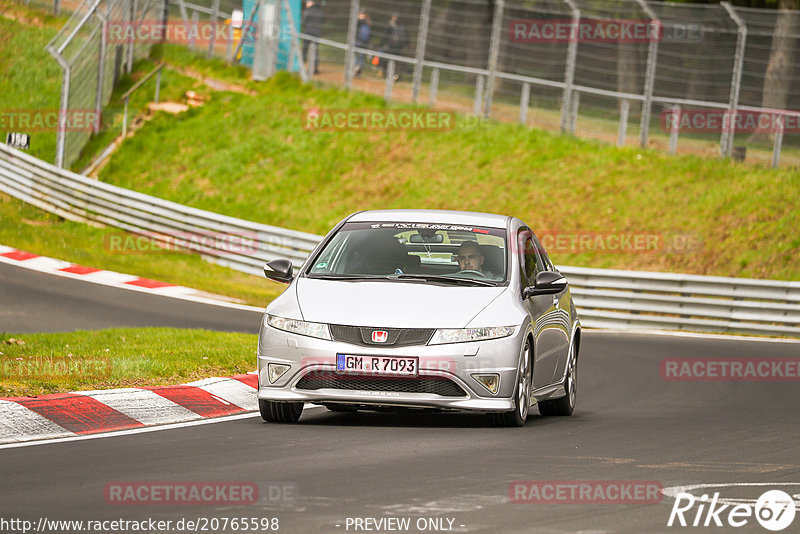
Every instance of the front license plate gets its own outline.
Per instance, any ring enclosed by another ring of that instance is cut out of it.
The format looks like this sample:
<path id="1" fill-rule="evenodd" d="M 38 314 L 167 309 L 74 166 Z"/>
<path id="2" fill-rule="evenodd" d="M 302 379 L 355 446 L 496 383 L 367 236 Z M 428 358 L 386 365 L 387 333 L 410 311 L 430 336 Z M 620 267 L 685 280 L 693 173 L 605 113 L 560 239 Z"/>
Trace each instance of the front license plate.
<path id="1" fill-rule="evenodd" d="M 343 374 L 418 376 L 418 358 L 414 357 L 359 356 L 353 355 L 337 354 L 337 373 Z"/>

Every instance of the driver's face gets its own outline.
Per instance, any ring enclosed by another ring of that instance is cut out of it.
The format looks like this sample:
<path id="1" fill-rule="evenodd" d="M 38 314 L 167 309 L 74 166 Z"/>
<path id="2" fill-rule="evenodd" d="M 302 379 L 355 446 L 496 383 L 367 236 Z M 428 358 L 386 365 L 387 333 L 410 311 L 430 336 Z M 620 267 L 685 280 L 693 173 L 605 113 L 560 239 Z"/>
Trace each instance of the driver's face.
<path id="1" fill-rule="evenodd" d="M 484 260 L 484 256 L 477 250 L 471 247 L 468 247 L 459 251 L 457 258 L 456 257 L 460 270 L 476 270 L 481 271 Z"/>

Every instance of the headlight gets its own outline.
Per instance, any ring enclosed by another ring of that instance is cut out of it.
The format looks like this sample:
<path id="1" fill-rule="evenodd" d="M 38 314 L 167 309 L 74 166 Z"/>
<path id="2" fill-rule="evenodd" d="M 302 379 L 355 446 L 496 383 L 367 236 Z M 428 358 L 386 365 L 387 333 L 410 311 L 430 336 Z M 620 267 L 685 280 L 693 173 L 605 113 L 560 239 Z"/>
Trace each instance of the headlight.
<path id="1" fill-rule="evenodd" d="M 327 340 L 331 340 L 329 328 L 327 324 L 309 322 L 298 320 L 284 318 L 272 315 L 266 315 L 266 324 L 274 328 L 281 330 L 298 334 Z"/>
<path id="2" fill-rule="evenodd" d="M 476 328 L 454 329 L 440 329 L 436 330 L 428 345 L 479 341 L 500 338 L 509 336 L 513 334 L 516 328 L 512 326 L 506 327 L 490 327 Z"/>

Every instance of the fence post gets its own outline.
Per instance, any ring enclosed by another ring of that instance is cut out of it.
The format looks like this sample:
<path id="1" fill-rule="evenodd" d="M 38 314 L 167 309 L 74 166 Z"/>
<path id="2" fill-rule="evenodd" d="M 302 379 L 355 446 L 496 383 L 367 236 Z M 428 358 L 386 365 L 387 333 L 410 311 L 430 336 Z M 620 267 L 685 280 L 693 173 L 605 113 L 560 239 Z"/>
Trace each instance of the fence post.
<path id="1" fill-rule="evenodd" d="M 348 30 L 346 47 L 344 75 L 345 88 L 350 91 L 354 75 L 355 63 L 355 45 L 358 17 L 360 9 L 360 4 L 359 0 L 351 0 L 350 9 L 350 14 L 348 22 Z"/>
<path id="2" fill-rule="evenodd" d="M 181 16 L 187 36 L 189 35 L 190 31 L 190 23 L 189 19 L 188 14 L 184 0 L 177 0 Z"/>
<path id="3" fill-rule="evenodd" d="M 720 3 L 737 26 L 737 38 L 729 101 L 728 123 L 723 125 L 723 129 L 720 141 L 720 155 L 724 157 L 730 156 L 733 145 L 735 133 L 735 119 L 737 111 L 740 89 L 744 55 L 747 33 L 747 26 L 728 1 L 724 1 Z"/>
<path id="4" fill-rule="evenodd" d="M 71 76 L 71 68 L 61 54 L 48 45 L 47 49 L 60 65 L 63 70 L 62 85 L 60 95 L 59 115 L 57 132 L 55 165 L 60 168 L 64 167 L 66 137 L 66 129 L 69 100 Z"/>
<path id="5" fill-rule="evenodd" d="M 60 15 L 60 10 L 61 4 L 60 0 L 54 0 L 53 5 L 53 12 L 56 16 Z"/>
<path id="6" fill-rule="evenodd" d="M 650 23 L 651 33 L 649 39 L 647 60 L 645 73 L 643 101 L 642 103 L 640 127 L 640 147 L 647 147 L 651 114 L 658 50 L 658 40 L 662 34 L 662 25 L 656 14 L 644 0 L 635 0 L 650 19 Z"/>
<path id="7" fill-rule="evenodd" d="M 161 76 L 163 67 L 163 66 L 164 65 L 160 66 L 156 76 L 156 85 L 154 99 L 154 103 L 157 104 L 159 103 L 160 95 Z"/>
<path id="8" fill-rule="evenodd" d="M 529 104 L 530 90 L 530 83 L 526 82 L 522 84 L 520 103 L 519 118 L 519 122 L 524 125 L 528 124 L 527 123 L 527 117 Z"/>
<path id="9" fill-rule="evenodd" d="M 123 139 L 126 137 L 127 133 L 128 110 L 129 104 L 129 97 L 126 97 L 124 101 L 124 111 L 122 129 L 122 135 Z"/>
<path id="10" fill-rule="evenodd" d="M 572 95 L 576 62 L 578 39 L 578 32 L 581 14 L 577 6 L 573 0 L 563 0 L 571 10 L 571 19 L 570 36 L 568 45 L 562 99 L 560 125 L 560 129 L 562 133 L 569 130 L 569 117 Z"/>
<path id="11" fill-rule="evenodd" d="M 772 161 L 771 163 L 773 168 L 777 168 L 779 166 L 780 154 L 781 154 L 782 142 L 784 131 L 784 123 L 783 116 L 778 115 L 776 122 L 776 131 L 774 137 L 774 144 L 773 148 Z"/>
<path id="12" fill-rule="evenodd" d="M 167 38 L 167 29 L 169 21 L 169 0 L 163 0 L 162 5 L 162 13 L 160 42 L 165 42 Z M 110 12 L 110 7 L 109 3 L 106 4 L 107 12 Z"/>
<path id="13" fill-rule="evenodd" d="M 430 16 L 431 0 L 423 0 L 419 24 L 416 53 L 412 81 L 412 103 L 416 103 L 419 95 L 420 90 L 427 43 L 427 36 Z"/>
<path id="14" fill-rule="evenodd" d="M 100 44 L 99 59 L 97 67 L 97 77 L 95 101 L 95 125 L 93 129 L 95 134 L 99 133 L 100 128 L 102 108 L 103 104 L 103 91 L 105 71 L 105 67 L 107 50 L 107 40 L 108 18 L 97 10 L 94 15 L 101 21 L 101 29 Z"/>
<path id="15" fill-rule="evenodd" d="M 434 107 L 436 103 L 437 95 L 438 91 L 439 75 L 439 68 L 434 68 L 431 73 L 431 77 L 429 87 L 429 106 Z"/>
<path id="16" fill-rule="evenodd" d="M 135 32 L 132 32 L 129 40 L 127 52 L 126 71 L 129 75 L 131 73 L 134 60 L 135 38 Z M 129 21 L 130 27 L 134 28 L 137 21 L 136 13 L 137 7 L 137 0 L 131 0 L 130 4 Z"/>
<path id="17" fill-rule="evenodd" d="M 207 59 L 212 59 L 214 55 L 214 50 L 216 42 L 216 38 L 218 22 L 219 12 L 219 0 L 213 0 L 212 4 L 211 23 L 211 27 L 212 31 L 208 47 Z"/>
<path id="18" fill-rule="evenodd" d="M 192 13 L 190 30 L 189 37 L 189 46 L 191 50 L 196 51 L 197 47 L 197 43 L 196 40 L 198 32 L 198 21 L 199 15 L 196 10 Z"/>
<path id="19" fill-rule="evenodd" d="M 394 82 L 394 78 L 396 70 L 395 60 L 390 59 L 387 65 L 385 85 L 385 91 L 384 98 L 386 102 L 391 101 L 393 89 Z"/>
<path id="20" fill-rule="evenodd" d="M 228 62 L 233 63 L 234 59 L 232 54 L 233 50 L 232 50 L 235 31 L 233 27 L 233 22 L 227 25 L 227 39 L 225 57 Z"/>
<path id="21" fill-rule="evenodd" d="M 294 15 L 293 14 L 288 0 L 283 0 L 282 4 L 285 9 L 289 28 L 291 33 L 291 42 L 290 47 L 294 48 L 294 52 L 299 64 L 299 71 L 301 79 L 304 83 L 309 81 L 309 77 L 301 50 L 297 30 L 298 26 L 295 25 Z M 310 65 L 317 65 L 314 63 Z"/>
<path id="22" fill-rule="evenodd" d="M 314 72 L 317 61 L 317 49 L 318 43 L 314 42 L 310 42 L 307 49 L 308 53 L 307 64 L 307 69 L 306 69 L 308 80 L 313 79 L 315 72 Z"/>
<path id="23" fill-rule="evenodd" d="M 626 99 L 621 99 L 620 111 L 619 124 L 618 129 L 617 146 L 620 147 L 624 146 L 626 141 L 628 121 L 629 114 L 630 102 Z"/>
<path id="24" fill-rule="evenodd" d="M 569 133 L 574 135 L 576 130 L 576 123 L 579 111 L 580 92 L 573 89 L 572 93 L 570 110 L 569 115 Z"/>
<path id="25" fill-rule="evenodd" d="M 473 107 L 473 114 L 478 117 L 481 113 L 482 104 L 482 100 L 484 93 L 484 87 L 485 83 L 484 76 L 485 75 L 479 74 L 476 77 L 476 82 L 474 98 Z"/>
<path id="26" fill-rule="evenodd" d="M 493 18 L 493 22 L 490 43 L 487 81 L 486 86 L 486 94 L 483 100 L 483 116 L 488 119 L 491 113 L 491 109 L 496 79 L 497 66 L 502 28 L 502 22 L 505 0 L 495 0 Z"/>
<path id="27" fill-rule="evenodd" d="M 672 118 L 669 131 L 670 135 L 669 140 L 669 153 L 675 154 L 677 150 L 678 139 L 680 127 L 680 106 L 676 105 L 671 108 Z"/>

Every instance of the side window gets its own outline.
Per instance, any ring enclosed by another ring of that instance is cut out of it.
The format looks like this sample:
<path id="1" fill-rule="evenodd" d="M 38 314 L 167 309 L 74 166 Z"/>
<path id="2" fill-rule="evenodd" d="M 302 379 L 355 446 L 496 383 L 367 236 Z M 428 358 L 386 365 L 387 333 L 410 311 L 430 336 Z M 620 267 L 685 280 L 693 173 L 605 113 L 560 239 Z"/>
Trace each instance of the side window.
<path id="1" fill-rule="evenodd" d="M 523 273 L 525 285 L 533 285 L 536 275 L 543 270 L 545 270 L 545 266 L 536 246 L 532 233 L 526 229 L 522 229 L 518 235 L 518 239 L 520 255 L 520 262 Z"/>
<path id="2" fill-rule="evenodd" d="M 536 236 L 533 234 L 533 239 L 543 265 L 543 270 L 555 271 L 555 268 L 547 253 Z"/>

